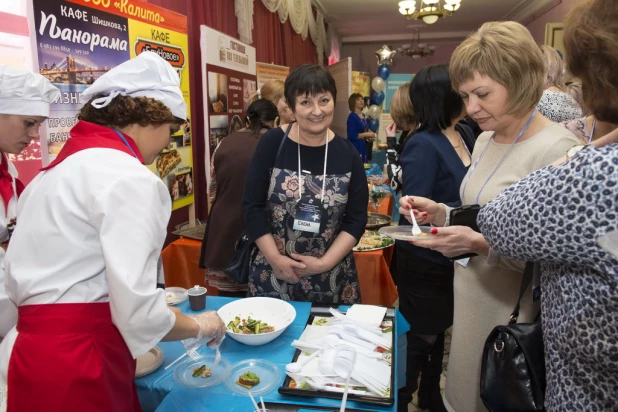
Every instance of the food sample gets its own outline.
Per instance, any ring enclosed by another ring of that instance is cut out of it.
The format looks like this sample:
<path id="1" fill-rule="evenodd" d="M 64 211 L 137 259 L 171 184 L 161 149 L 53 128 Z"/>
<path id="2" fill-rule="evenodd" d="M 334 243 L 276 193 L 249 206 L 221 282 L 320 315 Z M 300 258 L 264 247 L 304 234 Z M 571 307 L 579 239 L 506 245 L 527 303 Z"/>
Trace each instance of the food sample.
<path id="1" fill-rule="evenodd" d="M 166 299 L 167 303 L 173 303 L 177 301 L 178 299 L 176 295 L 170 292 L 167 292 L 166 295 Z"/>
<path id="2" fill-rule="evenodd" d="M 394 240 L 386 236 L 381 235 L 379 232 L 371 231 L 365 231 L 359 242 L 355 247 L 354 250 L 359 251 L 367 250 L 385 247 L 389 246 L 394 244 Z"/>
<path id="3" fill-rule="evenodd" d="M 240 375 L 237 382 L 234 382 L 238 385 L 243 387 L 247 389 L 252 389 L 252 388 L 260 383 L 260 378 L 254 373 L 250 371 L 249 371 L 245 373 L 241 375 Z"/>
<path id="4" fill-rule="evenodd" d="M 417 235 L 418 237 L 422 237 L 429 236 L 429 234 L 423 232 Z"/>
<path id="5" fill-rule="evenodd" d="M 244 334 L 254 334 L 267 333 L 275 331 L 275 327 L 271 326 L 266 323 L 259 320 L 255 320 L 250 317 L 242 320 L 240 316 L 236 316 L 234 320 L 229 322 L 226 329 L 235 333 Z"/>
<path id="6" fill-rule="evenodd" d="M 156 162 L 156 168 L 161 178 L 167 176 L 174 168 L 180 164 L 181 160 L 180 153 L 176 150 L 172 150 L 160 154 Z"/>
<path id="7" fill-rule="evenodd" d="M 206 378 L 212 376 L 212 372 L 210 368 L 206 367 L 206 365 L 202 365 L 202 366 L 198 368 L 194 368 L 192 376 L 195 378 L 199 377 Z"/>

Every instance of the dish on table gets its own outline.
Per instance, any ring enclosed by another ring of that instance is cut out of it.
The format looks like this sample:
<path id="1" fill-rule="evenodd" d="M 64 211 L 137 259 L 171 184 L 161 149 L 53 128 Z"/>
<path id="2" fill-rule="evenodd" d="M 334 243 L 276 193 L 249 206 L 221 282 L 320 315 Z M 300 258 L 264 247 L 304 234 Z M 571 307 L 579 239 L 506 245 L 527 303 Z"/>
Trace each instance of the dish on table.
<path id="1" fill-rule="evenodd" d="M 376 231 L 372 231 L 366 230 L 361 238 L 359 242 L 352 250 L 358 252 L 377 250 L 382 249 L 391 246 L 396 242 L 392 238 L 382 234 Z"/>
<path id="2" fill-rule="evenodd" d="M 269 361 L 261 359 L 248 359 L 237 363 L 231 366 L 223 381 L 225 386 L 231 391 L 238 394 L 247 396 L 250 390 L 253 396 L 266 393 L 279 386 L 281 382 L 282 374 L 277 365 Z M 253 385 L 248 384 L 256 382 L 255 376 L 257 379 L 257 383 Z M 242 378 L 250 378 L 246 380 Z"/>
<path id="3" fill-rule="evenodd" d="M 230 368 L 230 363 L 225 358 L 221 358 L 218 365 L 214 366 L 215 355 L 206 355 L 197 360 L 188 357 L 175 368 L 174 373 L 174 379 L 178 382 L 190 387 L 207 387 L 219 384 L 226 376 Z"/>
<path id="4" fill-rule="evenodd" d="M 136 367 L 135 378 L 139 378 L 147 375 L 155 371 L 162 365 L 163 361 L 163 352 L 159 347 L 155 346 L 150 350 L 136 359 Z"/>
<path id="5" fill-rule="evenodd" d="M 252 334 L 269 333 L 275 331 L 275 327 L 268 324 L 260 320 L 252 319 L 250 315 L 245 319 L 240 316 L 236 316 L 234 320 L 231 321 L 227 324 L 226 329 L 232 332 L 240 334 Z"/>
<path id="6" fill-rule="evenodd" d="M 431 227 L 427 226 L 420 226 L 421 234 L 417 236 L 412 234 L 412 225 L 399 225 L 397 226 L 389 226 L 380 228 L 379 233 L 397 240 L 409 241 L 420 240 L 425 240 L 430 239 L 433 235 L 430 233 Z"/>
<path id="7" fill-rule="evenodd" d="M 372 212 L 368 212 L 367 225 L 364 227 L 368 230 L 377 230 L 382 227 L 390 225 L 392 219 L 389 215 L 378 213 Z"/>
<path id="8" fill-rule="evenodd" d="M 288 326 L 293 322 L 296 316 L 296 312 L 293 306 L 289 303 L 283 300 L 265 297 L 253 297 L 233 301 L 220 308 L 217 312 L 227 327 L 233 321 L 240 315 L 241 319 L 256 319 L 268 325 L 268 327 L 274 327 L 274 331 L 263 333 L 253 334 L 237 333 L 229 329 L 226 330 L 226 334 L 235 340 L 242 343 L 255 346 L 265 344 L 273 340 L 283 333 Z"/>
<path id="9" fill-rule="evenodd" d="M 188 299 L 188 293 L 186 289 L 179 287 L 169 287 L 165 289 L 166 300 L 168 305 L 176 305 L 182 303 Z"/>

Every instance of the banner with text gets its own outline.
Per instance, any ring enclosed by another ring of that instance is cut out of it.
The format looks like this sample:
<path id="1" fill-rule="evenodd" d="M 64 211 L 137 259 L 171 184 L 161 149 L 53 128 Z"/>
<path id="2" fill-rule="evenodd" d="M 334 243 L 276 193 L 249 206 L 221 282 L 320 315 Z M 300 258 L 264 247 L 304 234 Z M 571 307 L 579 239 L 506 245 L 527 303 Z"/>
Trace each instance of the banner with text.
<path id="1" fill-rule="evenodd" d="M 256 67 L 257 81 L 257 87 L 261 88 L 266 81 L 277 80 L 285 81 L 289 73 L 289 67 L 263 63 L 258 62 Z"/>
<path id="2" fill-rule="evenodd" d="M 206 144 L 205 163 L 206 177 L 209 187 L 211 178 L 210 173 L 211 156 L 219 142 L 231 132 L 236 131 L 244 127 L 244 121 L 249 98 L 257 91 L 256 70 L 256 53 L 255 48 L 239 41 L 235 38 L 227 35 L 205 26 L 201 26 L 201 35 L 200 40 L 202 59 L 202 80 L 205 97 L 204 112 L 204 125 L 208 138 Z"/>
<path id="3" fill-rule="evenodd" d="M 62 92 L 60 98 L 52 104 L 49 118 L 46 123 L 46 139 L 42 139 L 41 148 L 44 166 L 54 159 L 68 138 L 70 130 L 77 122 L 76 115 L 83 102 L 79 95 L 99 77 L 114 67 L 146 51 L 155 52 L 171 64 L 178 73 L 188 112 L 190 113 L 190 94 L 188 56 L 187 20 L 185 16 L 136 0 L 32 0 L 31 30 L 35 39 L 39 73 L 49 79 Z M 172 138 L 171 148 L 161 153 L 149 168 L 162 179 L 168 188 L 173 201 L 173 210 L 188 205 L 194 202 L 193 183 L 193 162 L 190 125 L 188 120 Z"/>
<path id="4" fill-rule="evenodd" d="M 395 92 L 399 87 L 408 82 L 411 82 L 415 74 L 390 74 L 386 82 L 385 95 L 385 105 L 384 112 L 390 112 L 390 106 L 392 98 Z"/>

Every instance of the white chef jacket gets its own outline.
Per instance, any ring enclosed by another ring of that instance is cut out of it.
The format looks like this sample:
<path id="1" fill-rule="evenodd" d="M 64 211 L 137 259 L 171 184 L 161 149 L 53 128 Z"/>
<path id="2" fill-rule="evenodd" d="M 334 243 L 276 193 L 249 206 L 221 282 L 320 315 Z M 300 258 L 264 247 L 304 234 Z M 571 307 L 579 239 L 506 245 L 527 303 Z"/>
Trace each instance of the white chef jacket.
<path id="1" fill-rule="evenodd" d="M 4 249 L 0 248 L 0 339 L 2 339 L 16 323 L 17 319 L 17 309 L 14 302 L 8 296 L 5 291 L 4 276 L 4 261 L 5 253 Z M 0 243 L 4 243 L 9 240 L 9 233 L 7 227 L 11 219 L 15 218 L 17 207 L 17 196 L 15 192 L 8 205 L 8 213 L 6 213 L 4 202 L 0 199 Z M 8 171 L 14 180 L 18 178 L 18 173 L 14 165 L 0 152 L 0 163 L 7 160 Z"/>
<path id="2" fill-rule="evenodd" d="M 6 256 L 6 286 L 8 294 L 17 305 L 102 302 L 109 301 L 113 322 L 120 332 L 134 358 L 150 350 L 172 329 L 176 317 L 167 307 L 164 290 L 156 289 L 157 277 L 157 265 L 171 211 L 171 199 L 165 185 L 133 156 L 115 149 L 93 148 L 75 153 L 53 168 L 38 175 L 28 186 L 19 200 L 17 214 L 19 224 L 12 237 L 11 244 Z M 18 332 L 13 328 L 0 345 L 0 392 L 6 389 L 7 373 L 11 350 Z"/>

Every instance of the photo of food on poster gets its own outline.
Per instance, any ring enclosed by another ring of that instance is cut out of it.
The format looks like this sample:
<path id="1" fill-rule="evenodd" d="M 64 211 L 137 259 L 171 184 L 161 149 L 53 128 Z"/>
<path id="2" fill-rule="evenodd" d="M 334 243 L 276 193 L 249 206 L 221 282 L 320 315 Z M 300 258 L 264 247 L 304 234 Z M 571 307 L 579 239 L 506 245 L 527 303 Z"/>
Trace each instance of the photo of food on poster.
<path id="1" fill-rule="evenodd" d="M 255 48 L 245 44 L 231 37 L 205 26 L 201 26 L 201 39 L 203 68 L 203 90 L 207 91 L 204 118 L 205 128 L 208 132 L 208 139 L 207 146 L 209 150 L 206 160 L 207 181 L 210 182 L 210 163 L 214 152 L 219 143 L 229 134 L 245 127 L 246 119 L 246 111 L 249 104 L 249 99 L 257 90 Z"/>
<path id="2" fill-rule="evenodd" d="M 187 49 L 188 45 L 186 17 L 139 0 L 131 0 L 132 8 L 123 7 L 123 2 L 92 2 L 88 0 L 33 0 L 31 31 L 36 39 L 35 51 L 40 74 L 48 78 L 61 92 L 61 96 L 51 105 L 49 117 L 45 124 L 45 139 L 40 139 L 43 164 L 47 164 L 55 158 L 69 137 L 69 132 L 76 123 L 78 110 L 86 102 L 82 100 L 80 94 L 99 77 L 113 68 L 145 51 L 155 52 L 171 64 L 178 73 L 189 114 L 190 92 Z M 149 168 L 168 186 L 174 210 L 194 202 L 193 185 L 193 165 L 191 129 L 189 119 L 171 139 L 170 148 L 162 153 Z M 137 7 L 150 12 L 142 14 L 132 13 Z"/>

